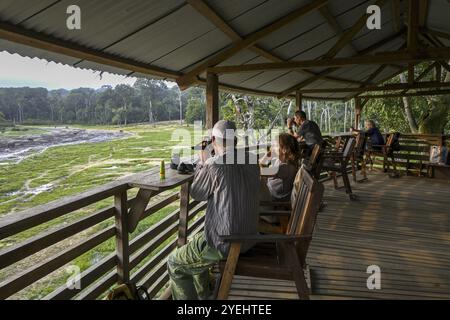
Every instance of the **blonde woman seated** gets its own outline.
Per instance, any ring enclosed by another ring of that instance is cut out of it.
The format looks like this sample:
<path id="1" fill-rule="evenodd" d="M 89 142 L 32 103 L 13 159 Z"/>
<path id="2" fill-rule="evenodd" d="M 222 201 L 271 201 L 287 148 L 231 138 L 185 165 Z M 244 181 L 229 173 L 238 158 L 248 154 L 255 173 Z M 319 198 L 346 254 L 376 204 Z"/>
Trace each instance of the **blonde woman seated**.
<path id="1" fill-rule="evenodd" d="M 288 134 L 284 133 L 279 135 L 278 142 L 273 144 L 270 151 L 261 159 L 260 163 L 264 165 L 269 163 L 273 166 L 279 167 L 277 174 L 273 177 L 262 179 L 261 194 L 261 200 L 267 201 L 268 200 L 286 202 L 290 201 L 291 193 L 293 188 L 293 184 L 298 170 L 299 162 L 299 149 L 298 144 L 294 137 Z"/>

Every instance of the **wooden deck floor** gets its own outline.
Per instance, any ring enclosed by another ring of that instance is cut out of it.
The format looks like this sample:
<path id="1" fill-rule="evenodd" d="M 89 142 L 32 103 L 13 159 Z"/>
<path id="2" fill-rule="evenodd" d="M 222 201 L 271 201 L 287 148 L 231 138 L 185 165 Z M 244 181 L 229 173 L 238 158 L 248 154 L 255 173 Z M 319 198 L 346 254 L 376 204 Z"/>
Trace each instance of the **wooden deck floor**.
<path id="1" fill-rule="evenodd" d="M 394 180 L 381 173 L 374 173 L 369 176 L 369 181 L 352 185 L 354 193 L 359 197 L 356 201 L 350 201 L 343 190 L 334 190 L 330 184 L 326 183 L 325 201 L 327 206 L 319 215 L 315 233 L 308 257 L 312 278 L 312 299 L 450 299 L 450 182 L 413 177 L 402 177 Z M 233 283 L 230 299 L 297 299 L 294 283 L 288 281 L 237 277 Z M 381 268 L 381 290 L 368 290 L 366 282 L 368 277 L 367 266 L 376 265 Z"/>

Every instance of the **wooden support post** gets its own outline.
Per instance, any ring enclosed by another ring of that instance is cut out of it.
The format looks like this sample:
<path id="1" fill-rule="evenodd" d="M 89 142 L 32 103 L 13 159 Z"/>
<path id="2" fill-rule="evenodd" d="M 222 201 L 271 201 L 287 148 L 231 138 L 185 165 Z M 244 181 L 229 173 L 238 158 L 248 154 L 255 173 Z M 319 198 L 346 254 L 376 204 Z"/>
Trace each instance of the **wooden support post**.
<path id="1" fill-rule="evenodd" d="M 435 79 L 437 82 L 441 82 L 442 80 L 442 67 L 440 63 L 437 63 L 435 66 Z"/>
<path id="2" fill-rule="evenodd" d="M 300 91 L 296 91 L 296 109 L 297 111 L 301 111 L 303 110 L 302 107 L 302 93 Z"/>
<path id="3" fill-rule="evenodd" d="M 363 107 L 362 108 L 361 98 L 357 97 L 356 99 L 355 97 L 355 123 L 354 125 L 355 129 L 359 130 L 360 129 L 360 125 L 362 109 Z"/>
<path id="4" fill-rule="evenodd" d="M 419 45 L 418 41 L 420 17 L 419 8 L 421 0 L 408 0 L 408 25 L 407 44 L 407 48 L 410 53 L 416 53 Z"/>
<path id="5" fill-rule="evenodd" d="M 190 183 L 188 182 L 181 186 L 180 195 L 180 209 L 179 222 L 178 243 L 178 247 L 184 246 L 187 242 L 188 232 L 188 226 L 189 204 L 189 189 Z"/>
<path id="6" fill-rule="evenodd" d="M 414 72 L 415 72 L 415 68 L 414 64 L 409 63 L 411 64 L 408 65 L 408 84 L 413 85 L 415 81 L 415 77 Z"/>
<path id="7" fill-rule="evenodd" d="M 212 73 L 208 72 L 206 82 L 206 129 L 212 129 L 214 125 L 219 119 L 219 93 L 218 78 L 217 74 Z"/>
<path id="8" fill-rule="evenodd" d="M 118 274 L 118 283 L 124 283 L 129 282 L 130 277 L 129 256 L 129 237 L 127 225 L 127 191 L 122 191 L 122 192 L 114 196 L 115 215 L 116 237 L 117 272 Z"/>

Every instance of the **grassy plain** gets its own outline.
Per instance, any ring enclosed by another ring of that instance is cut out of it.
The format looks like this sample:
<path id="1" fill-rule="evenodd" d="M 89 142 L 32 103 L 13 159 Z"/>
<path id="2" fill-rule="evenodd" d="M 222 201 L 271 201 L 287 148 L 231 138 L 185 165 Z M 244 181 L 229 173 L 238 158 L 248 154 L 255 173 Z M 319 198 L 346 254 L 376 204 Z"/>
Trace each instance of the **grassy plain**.
<path id="1" fill-rule="evenodd" d="M 173 140 L 173 133 L 178 129 L 186 130 L 192 133 L 193 129 L 176 125 L 172 123 L 152 126 L 146 125 L 127 127 L 79 127 L 77 128 L 93 129 L 122 130 L 131 134 L 125 138 L 101 143 L 84 143 L 50 148 L 43 152 L 29 157 L 19 163 L 0 166 L 0 218 L 7 214 L 15 214 L 28 208 L 82 192 L 114 180 L 125 175 L 143 171 L 159 166 L 161 160 L 169 160 L 174 146 L 182 144 L 189 146 L 192 142 L 181 143 L 178 134 Z M 24 270 L 77 242 L 113 223 L 111 219 L 21 261 L 10 267 L 0 270 L 0 283 L 19 270 Z M 0 241 L 0 250 L 12 246 L 41 232 L 48 231 L 62 224 L 66 224 L 111 205 L 111 198 L 105 200 L 37 227 Z M 70 275 L 62 268 L 47 277 L 18 293 L 13 297 L 20 299 L 36 299 L 41 298 L 63 284 Z M 73 261 L 82 271 L 114 250 L 115 245 L 113 239 L 106 242 Z M 173 206 L 167 207 L 141 222 L 137 231 L 130 237 L 132 238 L 176 209 L 176 202 Z M 26 131 L 5 132 L 11 136 L 22 134 L 45 134 L 45 129 L 41 127 L 34 127 Z M 46 191 L 38 192 L 44 186 Z"/>

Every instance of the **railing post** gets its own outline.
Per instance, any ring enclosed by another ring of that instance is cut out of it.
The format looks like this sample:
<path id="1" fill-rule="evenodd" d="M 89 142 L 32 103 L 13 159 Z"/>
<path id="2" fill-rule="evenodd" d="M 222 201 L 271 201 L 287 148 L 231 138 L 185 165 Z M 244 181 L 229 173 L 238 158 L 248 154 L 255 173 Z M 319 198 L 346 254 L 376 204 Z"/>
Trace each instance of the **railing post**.
<path id="1" fill-rule="evenodd" d="M 127 224 L 127 191 L 122 191 L 114 196 L 115 214 L 116 238 L 115 236 L 116 242 L 117 267 L 118 279 L 118 283 L 124 283 L 129 282 L 130 275 L 129 260 L 129 238 Z"/>
<path id="2" fill-rule="evenodd" d="M 184 246 L 187 242 L 188 232 L 188 226 L 189 204 L 189 190 L 190 182 L 187 182 L 181 186 L 180 195 L 180 209 L 179 222 L 178 243 L 178 247 Z"/>

